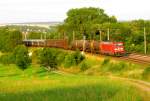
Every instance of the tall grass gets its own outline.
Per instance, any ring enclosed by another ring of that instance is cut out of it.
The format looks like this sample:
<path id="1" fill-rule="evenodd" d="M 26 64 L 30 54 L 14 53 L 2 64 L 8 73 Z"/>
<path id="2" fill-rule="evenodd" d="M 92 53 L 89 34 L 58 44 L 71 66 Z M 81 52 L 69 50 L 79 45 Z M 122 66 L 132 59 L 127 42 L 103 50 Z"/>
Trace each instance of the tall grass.
<path id="1" fill-rule="evenodd" d="M 137 93 L 136 89 L 129 85 L 127 85 L 118 81 L 111 80 L 105 77 L 89 76 L 75 75 L 71 75 L 59 74 L 52 72 L 47 73 L 43 68 L 33 67 L 31 67 L 24 71 L 26 75 L 22 77 L 22 73 L 15 65 L 11 65 L 6 67 L 4 65 L 0 65 L 0 73 L 2 73 L 0 77 L 0 101 L 52 101 L 142 101 L 142 97 Z M 9 75 L 12 74 L 14 75 Z"/>
<path id="2" fill-rule="evenodd" d="M 145 79 L 149 81 L 150 81 L 150 66 L 148 66 L 148 67 L 144 69 L 143 74 L 142 72 L 143 79 Z"/>

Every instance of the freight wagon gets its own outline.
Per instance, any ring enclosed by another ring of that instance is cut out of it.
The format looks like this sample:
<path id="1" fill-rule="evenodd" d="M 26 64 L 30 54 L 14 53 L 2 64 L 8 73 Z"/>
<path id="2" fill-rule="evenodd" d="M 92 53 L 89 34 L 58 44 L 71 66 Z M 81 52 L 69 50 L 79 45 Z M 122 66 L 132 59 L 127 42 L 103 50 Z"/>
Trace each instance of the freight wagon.
<path id="1" fill-rule="evenodd" d="M 67 40 L 63 39 L 50 39 L 48 40 L 25 40 L 23 41 L 26 46 L 42 47 L 51 47 L 58 48 L 69 49 L 74 50 L 79 49 L 80 51 L 84 51 L 94 53 L 96 53 L 108 55 L 121 56 L 125 54 L 124 46 L 123 42 L 103 42 L 92 40 L 75 40 L 69 45 Z"/>
<path id="2" fill-rule="evenodd" d="M 30 40 L 31 39 L 27 40 L 23 40 L 23 42 L 26 46 L 31 47 L 29 46 L 36 47 L 49 47 L 60 48 L 67 49 L 68 47 L 68 45 L 67 40 L 59 39 L 60 40 L 56 39 L 53 39 L 49 40 L 51 39 L 47 40 L 34 39 Z"/>

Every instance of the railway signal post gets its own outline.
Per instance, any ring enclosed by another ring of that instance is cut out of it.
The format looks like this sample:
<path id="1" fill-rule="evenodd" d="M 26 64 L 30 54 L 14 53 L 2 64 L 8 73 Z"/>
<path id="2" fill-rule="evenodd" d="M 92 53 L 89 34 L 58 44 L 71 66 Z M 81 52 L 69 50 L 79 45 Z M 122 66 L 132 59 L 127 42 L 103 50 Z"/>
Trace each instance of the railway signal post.
<path id="1" fill-rule="evenodd" d="M 144 51 L 145 55 L 147 52 L 147 48 L 146 37 L 145 26 L 144 29 Z"/>
<path id="2" fill-rule="evenodd" d="M 100 40 L 101 43 L 101 32 L 103 31 L 99 30 Z"/>
<path id="3" fill-rule="evenodd" d="M 73 42 L 75 39 L 75 32 L 73 30 Z"/>
<path id="4" fill-rule="evenodd" d="M 107 32 L 107 39 L 109 42 L 110 38 L 110 29 L 108 27 Z"/>
<path id="5" fill-rule="evenodd" d="M 85 51 L 85 43 L 86 37 L 87 36 L 83 35 L 83 55 Z"/>

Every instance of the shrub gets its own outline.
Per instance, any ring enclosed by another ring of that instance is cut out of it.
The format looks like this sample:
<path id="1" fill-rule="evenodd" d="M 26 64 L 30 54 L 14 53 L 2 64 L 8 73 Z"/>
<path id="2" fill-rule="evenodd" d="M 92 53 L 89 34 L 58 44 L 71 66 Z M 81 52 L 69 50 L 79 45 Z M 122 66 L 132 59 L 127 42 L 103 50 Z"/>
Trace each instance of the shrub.
<path id="1" fill-rule="evenodd" d="M 45 48 L 43 49 L 39 52 L 39 56 L 40 64 L 45 67 L 47 67 L 45 68 L 49 71 L 51 69 L 57 69 L 57 67 L 58 63 L 56 58 L 58 54 L 58 51 L 54 50 L 56 49 Z"/>
<path id="2" fill-rule="evenodd" d="M 90 64 L 87 63 L 87 61 L 82 61 L 79 66 L 81 71 L 85 71 L 91 67 Z"/>
<path id="3" fill-rule="evenodd" d="M 65 58 L 67 55 L 67 53 L 62 51 L 61 50 L 57 56 L 57 61 L 58 65 L 61 65 L 63 62 L 64 64 Z"/>
<path id="4" fill-rule="evenodd" d="M 64 65 L 65 67 L 69 67 L 80 64 L 85 58 L 80 52 L 81 51 L 76 50 L 78 51 L 72 53 L 65 56 L 65 60 Z"/>
<path id="5" fill-rule="evenodd" d="M 75 60 L 72 54 L 69 54 L 65 56 L 65 57 L 64 67 L 68 67 L 67 68 L 72 66 L 76 64 Z"/>
<path id="6" fill-rule="evenodd" d="M 31 60 L 28 54 L 28 50 L 24 45 L 20 45 L 16 47 L 13 53 L 13 54 L 15 58 L 15 62 L 18 67 L 23 70 L 24 70 L 30 65 L 31 61 Z"/>
<path id="7" fill-rule="evenodd" d="M 143 79 L 147 79 L 150 80 L 150 65 L 149 67 L 145 68 L 142 74 L 143 78 Z"/>
<path id="8" fill-rule="evenodd" d="M 144 51 L 144 47 L 143 49 L 144 45 L 143 44 L 139 44 L 135 46 L 136 53 L 137 52 L 143 52 Z"/>
<path id="9" fill-rule="evenodd" d="M 72 54 L 75 60 L 75 64 L 77 65 L 85 59 L 85 56 L 81 54 L 79 50 L 75 50 L 77 51 Z"/>
<path id="10" fill-rule="evenodd" d="M 0 58 L 0 63 L 8 65 L 9 64 L 15 63 L 15 62 L 14 58 L 12 54 L 5 54 L 7 55 L 2 55 Z"/>

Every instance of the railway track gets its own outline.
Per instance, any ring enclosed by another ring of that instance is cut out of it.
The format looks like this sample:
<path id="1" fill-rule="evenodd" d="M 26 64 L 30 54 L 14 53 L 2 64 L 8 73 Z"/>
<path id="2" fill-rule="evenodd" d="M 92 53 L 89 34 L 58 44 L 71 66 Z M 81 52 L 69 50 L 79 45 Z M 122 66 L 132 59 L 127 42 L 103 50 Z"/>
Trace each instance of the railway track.
<path id="1" fill-rule="evenodd" d="M 146 65 L 150 65 L 150 56 L 143 55 L 134 53 L 131 54 L 130 54 L 127 56 L 119 57 L 119 59 L 130 61 L 137 63 Z"/>
<path id="2" fill-rule="evenodd" d="M 145 65 L 150 65 L 150 56 L 144 55 L 134 53 L 130 54 L 127 56 L 117 57 L 111 56 L 107 56 L 110 57 L 117 60 L 122 60 L 135 63 Z M 90 54 L 100 57 L 98 56 L 105 57 L 106 57 L 106 55 L 99 54 L 86 53 L 86 54 Z"/>

